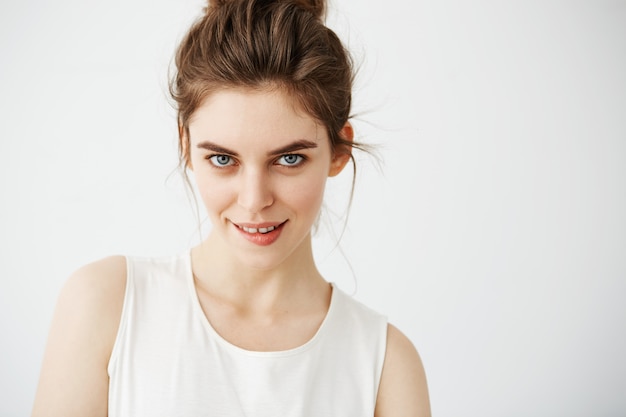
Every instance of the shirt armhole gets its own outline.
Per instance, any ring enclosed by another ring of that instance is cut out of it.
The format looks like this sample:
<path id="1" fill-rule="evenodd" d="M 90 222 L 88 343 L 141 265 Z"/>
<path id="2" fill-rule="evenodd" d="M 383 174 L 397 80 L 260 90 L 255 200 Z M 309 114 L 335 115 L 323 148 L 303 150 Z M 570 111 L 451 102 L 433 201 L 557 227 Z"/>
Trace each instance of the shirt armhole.
<path id="1" fill-rule="evenodd" d="M 375 374 L 375 389 L 374 396 L 375 402 L 377 401 L 378 393 L 382 376 L 382 372 L 385 360 L 387 347 L 388 329 L 388 320 L 386 316 L 381 316 L 379 326 L 378 348 L 377 351 Z"/>
<path id="2" fill-rule="evenodd" d="M 107 367 L 107 372 L 110 378 L 115 370 L 115 366 L 124 342 L 127 328 L 128 316 L 130 313 L 134 286 L 133 261 L 131 257 L 126 256 L 126 285 L 124 293 L 124 298 L 121 316 L 120 317 L 120 321 L 113 346 Z"/>

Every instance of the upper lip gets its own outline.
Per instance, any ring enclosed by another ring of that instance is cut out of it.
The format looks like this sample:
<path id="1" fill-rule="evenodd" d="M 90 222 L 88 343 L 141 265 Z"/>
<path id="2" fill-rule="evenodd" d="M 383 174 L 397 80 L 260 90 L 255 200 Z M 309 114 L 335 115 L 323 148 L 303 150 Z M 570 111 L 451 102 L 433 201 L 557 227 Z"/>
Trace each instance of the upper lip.
<path id="1" fill-rule="evenodd" d="M 287 221 L 277 222 L 263 222 L 259 223 L 237 222 L 231 221 L 233 224 L 239 227 L 253 228 L 258 229 L 260 228 L 277 227 L 285 223 Z"/>

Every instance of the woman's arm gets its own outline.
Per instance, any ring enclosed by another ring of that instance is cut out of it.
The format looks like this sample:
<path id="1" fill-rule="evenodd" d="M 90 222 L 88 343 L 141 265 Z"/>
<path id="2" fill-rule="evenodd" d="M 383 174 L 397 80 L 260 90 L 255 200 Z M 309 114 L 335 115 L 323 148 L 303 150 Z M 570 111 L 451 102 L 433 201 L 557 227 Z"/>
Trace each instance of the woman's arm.
<path id="1" fill-rule="evenodd" d="M 36 396 L 31 417 L 55 416 L 78 417 L 107 416 L 108 390 L 107 366 L 118 328 L 123 304 L 126 281 L 126 262 L 124 257 L 111 257 L 90 264 L 76 271 L 67 281 L 60 294 L 52 322 L 44 357 Z"/>
<path id="2" fill-rule="evenodd" d="M 431 415 L 427 384 L 424 369 L 419 354 L 409 339 L 394 326 L 388 324 L 387 347 L 375 411 L 375 417 L 430 417 Z"/>

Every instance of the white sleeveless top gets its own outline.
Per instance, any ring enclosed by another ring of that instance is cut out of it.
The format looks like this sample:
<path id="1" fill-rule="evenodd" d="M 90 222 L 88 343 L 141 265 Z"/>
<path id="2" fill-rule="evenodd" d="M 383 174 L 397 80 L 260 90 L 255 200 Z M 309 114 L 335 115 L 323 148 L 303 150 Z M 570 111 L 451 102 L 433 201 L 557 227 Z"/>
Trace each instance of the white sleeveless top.
<path id="1" fill-rule="evenodd" d="M 109 378 L 109 417 L 197 417 L 205 416 L 252 417 L 278 417 L 373 416 L 386 347 L 387 320 L 344 293 L 334 285 L 328 314 L 314 337 L 302 346 L 285 351 L 259 352 L 244 350 L 223 339 L 211 326 L 201 308 L 194 285 L 189 252 L 182 255 L 168 258 L 127 258 L 127 283 L 121 322 L 108 367 Z"/>

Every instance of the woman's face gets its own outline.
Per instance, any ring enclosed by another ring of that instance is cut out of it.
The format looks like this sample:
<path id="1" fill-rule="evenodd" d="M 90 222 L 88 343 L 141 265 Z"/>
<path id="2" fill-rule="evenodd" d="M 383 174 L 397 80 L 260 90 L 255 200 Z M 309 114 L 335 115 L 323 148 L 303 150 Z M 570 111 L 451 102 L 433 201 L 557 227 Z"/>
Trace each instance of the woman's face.
<path id="1" fill-rule="evenodd" d="M 229 89 L 212 93 L 194 114 L 189 125 L 189 148 L 191 165 L 199 191 L 213 226 L 210 236 L 220 239 L 226 252 L 254 268 L 268 269 L 278 266 L 286 260 L 304 255 L 310 246 L 310 231 L 321 207 L 327 177 L 338 174 L 349 159 L 348 155 L 333 156 L 325 128 L 297 107 L 289 96 L 280 90 L 260 91 L 241 89 Z"/>

